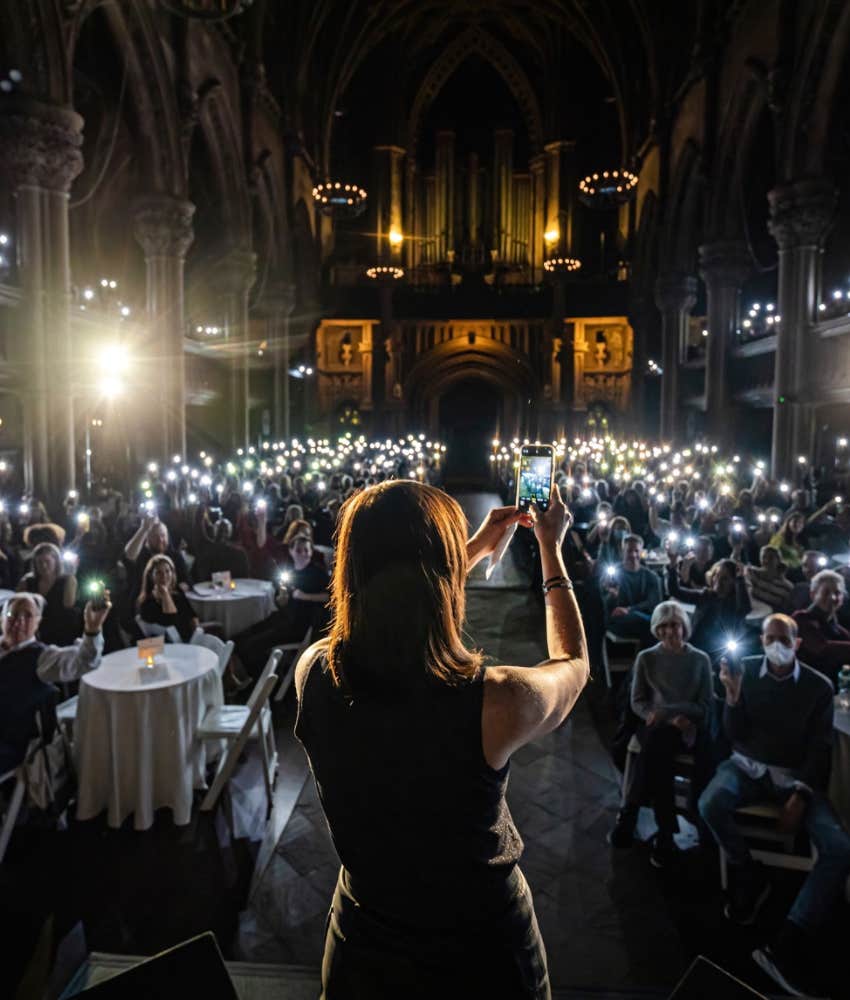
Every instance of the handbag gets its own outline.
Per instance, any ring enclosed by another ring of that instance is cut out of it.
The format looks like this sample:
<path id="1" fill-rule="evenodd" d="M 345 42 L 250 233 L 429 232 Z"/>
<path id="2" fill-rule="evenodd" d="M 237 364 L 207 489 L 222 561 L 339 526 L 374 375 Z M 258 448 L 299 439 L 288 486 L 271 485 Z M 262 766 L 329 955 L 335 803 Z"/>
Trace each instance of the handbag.
<path id="1" fill-rule="evenodd" d="M 71 771 L 66 744 L 59 727 L 54 727 L 50 738 L 45 738 L 45 728 L 40 711 L 35 716 L 38 735 L 31 740 L 22 766 L 26 789 L 26 801 L 31 808 L 57 815 L 63 811 L 70 797 Z"/>

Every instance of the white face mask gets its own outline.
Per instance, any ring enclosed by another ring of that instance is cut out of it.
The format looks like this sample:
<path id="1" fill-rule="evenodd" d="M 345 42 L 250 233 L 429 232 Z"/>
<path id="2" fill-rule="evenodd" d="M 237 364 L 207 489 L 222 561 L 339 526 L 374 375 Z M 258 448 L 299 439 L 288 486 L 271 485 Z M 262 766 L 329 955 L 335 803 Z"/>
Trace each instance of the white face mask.
<path id="1" fill-rule="evenodd" d="M 796 655 L 796 651 L 793 646 L 787 646 L 780 642 L 774 641 L 764 647 L 765 653 L 769 661 L 776 666 L 781 667 L 789 666 L 794 660 Z"/>

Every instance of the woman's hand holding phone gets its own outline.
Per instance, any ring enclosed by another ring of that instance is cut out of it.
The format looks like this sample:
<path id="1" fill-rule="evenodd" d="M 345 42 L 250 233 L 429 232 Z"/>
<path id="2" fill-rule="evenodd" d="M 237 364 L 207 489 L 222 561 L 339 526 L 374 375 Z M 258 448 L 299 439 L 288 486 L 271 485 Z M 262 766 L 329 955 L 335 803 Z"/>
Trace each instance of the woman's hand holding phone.
<path id="1" fill-rule="evenodd" d="M 541 548 L 555 548 L 560 549 L 567 531 L 572 523 L 572 517 L 569 510 L 563 502 L 557 484 L 553 483 L 551 489 L 549 506 L 545 512 L 541 512 L 536 504 L 531 506 L 531 511 L 535 535 Z"/>
<path id="2" fill-rule="evenodd" d="M 469 539 L 467 549 L 470 562 L 475 562 L 492 554 L 498 547 L 508 529 L 515 524 L 521 524 L 525 527 L 532 527 L 532 517 L 526 512 L 521 511 L 515 506 L 508 506 L 490 510 L 473 536 Z"/>

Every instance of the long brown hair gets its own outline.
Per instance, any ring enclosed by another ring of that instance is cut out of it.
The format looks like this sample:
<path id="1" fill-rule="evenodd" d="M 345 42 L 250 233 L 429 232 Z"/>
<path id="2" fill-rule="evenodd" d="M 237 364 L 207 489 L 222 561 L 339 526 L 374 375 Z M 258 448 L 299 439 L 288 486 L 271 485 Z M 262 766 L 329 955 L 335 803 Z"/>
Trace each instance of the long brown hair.
<path id="1" fill-rule="evenodd" d="M 465 582 L 467 567 L 465 518 L 459 506 L 450 496 L 431 486 L 403 479 L 379 484 L 356 493 L 341 506 L 336 541 L 337 558 L 331 588 L 332 623 L 326 659 L 335 684 L 353 695 L 360 692 L 410 691 L 431 679 L 450 685 L 460 685 L 478 676 L 483 656 L 465 648 L 460 634 L 465 613 Z"/>
<path id="2" fill-rule="evenodd" d="M 164 563 L 168 565 L 171 571 L 172 577 L 172 583 L 171 592 L 174 593 L 177 588 L 177 577 L 174 564 L 170 557 L 164 554 L 154 554 L 148 561 L 143 572 L 142 583 L 137 601 L 139 608 L 153 593 L 153 575 L 154 571 L 158 565 Z"/>

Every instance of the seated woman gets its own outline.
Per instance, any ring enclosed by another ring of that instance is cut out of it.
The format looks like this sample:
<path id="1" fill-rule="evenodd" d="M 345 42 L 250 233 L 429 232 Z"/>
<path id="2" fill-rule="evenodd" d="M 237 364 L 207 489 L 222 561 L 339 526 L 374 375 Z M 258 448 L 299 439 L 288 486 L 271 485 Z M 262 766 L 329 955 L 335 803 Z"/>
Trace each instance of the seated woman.
<path id="1" fill-rule="evenodd" d="M 759 601 L 769 606 L 773 612 L 784 613 L 790 609 L 793 585 L 785 576 L 786 568 L 777 549 L 771 546 L 763 546 L 759 552 L 761 566 L 748 566 L 744 568 L 745 579 L 751 600 Z"/>
<path id="2" fill-rule="evenodd" d="M 780 558 L 792 576 L 796 579 L 801 579 L 801 565 L 806 546 L 804 542 L 804 535 L 806 527 L 806 517 L 802 512 L 794 510 L 789 513 L 781 527 L 771 539 L 770 545 L 778 551 Z"/>
<path id="3" fill-rule="evenodd" d="M 32 569 L 20 580 L 16 589 L 20 591 L 40 594 L 44 598 L 45 604 L 39 627 L 39 638 L 44 643 L 58 645 L 68 645 L 79 635 L 79 620 L 75 610 L 77 591 L 77 579 L 74 571 L 66 572 L 58 546 L 48 542 L 43 542 L 35 547 L 32 554 Z M 73 564 L 69 562 L 69 569 L 73 569 Z"/>
<path id="4" fill-rule="evenodd" d="M 837 613 L 846 597 L 846 587 L 843 575 L 825 568 L 812 578 L 810 586 L 811 602 L 807 610 L 797 611 L 793 615 L 801 642 L 798 652 L 800 661 L 828 677 L 833 684 L 837 686 L 837 676 L 843 664 L 850 663 L 850 633 L 837 622 Z"/>
<path id="5" fill-rule="evenodd" d="M 250 673 L 258 675 L 270 651 L 275 645 L 299 642 L 311 626 L 316 634 L 325 629 L 328 621 L 326 606 L 329 599 L 329 578 L 327 573 L 312 561 L 312 542 L 307 536 L 297 535 L 290 544 L 289 549 L 292 568 L 283 570 L 277 602 L 279 610 L 271 617 L 243 633 L 237 638 L 236 647 L 239 658 Z"/>
<path id="6" fill-rule="evenodd" d="M 674 852 L 673 836 L 677 828 L 674 798 L 674 761 L 678 754 L 695 751 L 698 739 L 707 732 L 712 704 L 712 683 L 711 664 L 707 655 L 689 644 L 690 624 L 686 610 L 676 601 L 665 601 L 656 606 L 649 627 L 659 643 L 639 653 L 634 665 L 631 689 L 631 708 L 640 720 L 635 734 L 642 745 L 631 770 L 629 787 L 624 789 L 623 805 L 609 839 L 613 847 L 631 846 L 640 804 L 647 801 L 653 806 L 658 831 L 653 841 L 650 862 L 655 867 L 665 867 Z M 702 783 L 694 781 L 694 800 L 698 798 Z"/>
<path id="7" fill-rule="evenodd" d="M 167 641 L 188 643 L 198 626 L 198 620 L 184 593 L 178 586 L 177 574 L 170 558 L 164 555 L 155 555 L 149 559 L 143 574 L 141 591 L 137 600 L 138 625 L 142 632 L 151 635 L 164 635 Z"/>
<path id="8" fill-rule="evenodd" d="M 721 560 L 712 567 L 708 575 L 708 587 L 699 589 L 687 588 L 680 585 L 676 566 L 677 558 L 675 550 L 668 546 L 668 556 L 667 583 L 670 596 L 677 600 L 696 605 L 690 644 L 708 654 L 714 664 L 724 653 L 728 641 L 743 634 L 744 620 L 752 608 L 738 565 L 731 560 Z"/>

